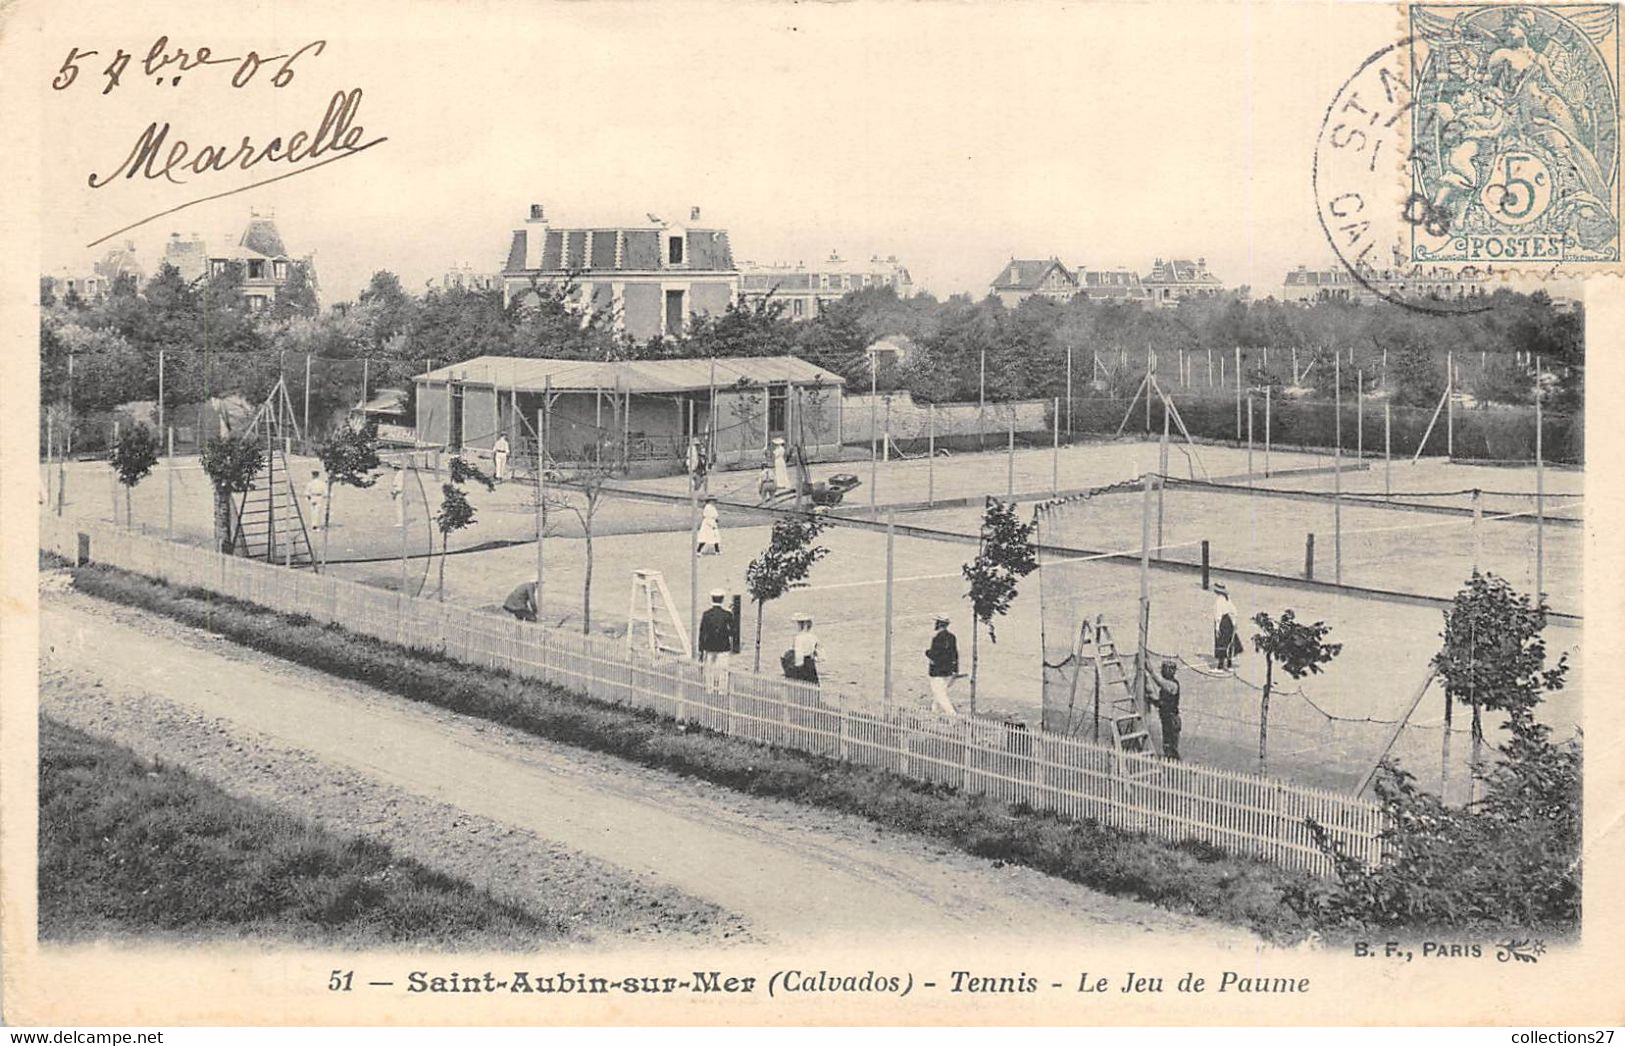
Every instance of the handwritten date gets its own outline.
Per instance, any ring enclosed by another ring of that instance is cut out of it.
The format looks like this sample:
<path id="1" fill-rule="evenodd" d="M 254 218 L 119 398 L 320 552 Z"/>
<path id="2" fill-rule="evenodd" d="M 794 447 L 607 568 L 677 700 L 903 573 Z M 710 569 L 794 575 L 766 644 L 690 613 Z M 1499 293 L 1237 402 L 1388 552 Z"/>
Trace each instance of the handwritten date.
<path id="1" fill-rule="evenodd" d="M 288 54 L 262 55 L 252 50 L 237 56 L 216 56 L 209 46 L 200 46 L 190 51 L 182 47 L 171 47 L 167 34 L 155 40 L 144 58 L 131 70 L 135 56 L 120 47 L 99 74 L 106 80 L 101 94 L 105 95 L 123 84 L 125 75 L 143 75 L 161 85 L 178 86 L 184 73 L 211 66 L 235 66 L 229 82 L 236 88 L 246 87 L 255 80 L 261 69 L 276 64 L 270 79 L 272 86 L 279 88 L 287 86 L 295 78 L 295 64 L 306 55 L 316 57 L 325 50 L 326 40 L 315 40 Z M 103 55 L 98 50 L 71 48 L 51 83 L 54 90 L 63 91 L 78 79 L 82 63 Z"/>

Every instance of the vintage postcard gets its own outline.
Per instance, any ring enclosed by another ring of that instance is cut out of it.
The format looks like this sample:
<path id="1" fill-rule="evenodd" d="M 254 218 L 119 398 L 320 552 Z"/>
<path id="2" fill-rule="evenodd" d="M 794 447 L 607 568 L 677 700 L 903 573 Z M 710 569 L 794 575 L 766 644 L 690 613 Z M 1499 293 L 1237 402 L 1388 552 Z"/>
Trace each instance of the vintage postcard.
<path id="1" fill-rule="evenodd" d="M 14 1026 L 859 1024 L 1502 1025 L 1600 1030 L 1621 1022 L 1621 715 L 1607 687 L 1620 618 L 1615 432 L 1590 410 L 1621 392 L 1620 8 L 1609 4 L 404 2 L 101 5 L 0 4 L 7 352 L 3 478 L 3 1020 Z"/>

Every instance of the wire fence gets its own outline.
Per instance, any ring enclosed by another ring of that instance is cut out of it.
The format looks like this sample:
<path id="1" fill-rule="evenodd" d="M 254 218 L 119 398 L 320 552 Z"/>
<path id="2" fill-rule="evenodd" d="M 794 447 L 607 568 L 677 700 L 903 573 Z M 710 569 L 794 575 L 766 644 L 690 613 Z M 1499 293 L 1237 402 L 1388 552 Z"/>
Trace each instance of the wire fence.
<path id="1" fill-rule="evenodd" d="M 347 628 L 391 643 L 553 685 L 595 700 L 635 707 L 735 737 L 871 767 L 1077 820 L 1091 821 L 1176 842 L 1194 840 L 1316 874 L 1330 874 L 1330 861 L 1316 844 L 1307 821 L 1314 819 L 1349 852 L 1371 862 L 1379 858 L 1382 814 L 1374 803 L 1264 777 L 1119 752 L 1110 747 L 1025 728 L 1024 724 L 920 712 L 879 703 L 863 695 L 740 671 L 728 672 L 720 686 L 708 688 L 696 663 L 654 659 L 624 638 L 578 634 L 298 570 L 286 569 L 111 528 L 47 516 L 42 523 L 40 547 L 74 561 L 87 558 L 149 576 L 179 588 L 194 588 Z"/>

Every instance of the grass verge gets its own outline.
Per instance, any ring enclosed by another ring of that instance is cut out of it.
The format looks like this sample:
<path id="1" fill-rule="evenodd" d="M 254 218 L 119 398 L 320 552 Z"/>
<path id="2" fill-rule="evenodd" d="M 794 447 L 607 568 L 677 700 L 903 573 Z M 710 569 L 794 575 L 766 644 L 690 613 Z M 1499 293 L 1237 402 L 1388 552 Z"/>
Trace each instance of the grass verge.
<path id="1" fill-rule="evenodd" d="M 790 750 L 762 746 L 665 719 L 647 711 L 593 701 L 565 690 L 389 644 L 302 616 L 286 615 L 203 591 L 181 590 L 109 566 L 73 567 L 76 589 L 92 596 L 159 614 L 271 655 L 428 704 L 507 725 L 539 737 L 612 755 L 637 764 L 704 780 L 750 795 L 774 797 L 863 817 L 877 824 L 935 838 L 975 856 L 1021 865 L 1109 893 L 1250 928 L 1273 941 L 1295 940 L 1310 928 L 1282 902 L 1287 892 L 1309 886 L 1309 877 L 1258 860 L 1230 855 L 1203 843 L 1171 844 L 1089 822 L 1071 822 L 938 786 Z"/>
<path id="2" fill-rule="evenodd" d="M 463 881 L 437 873 L 370 840 L 338 835 L 261 805 L 233 797 L 178 768 L 141 760 L 132 751 L 40 716 L 39 937 L 58 942 L 123 934 L 286 939 L 334 947 L 514 948 L 570 937 L 569 926 L 501 901 Z"/>

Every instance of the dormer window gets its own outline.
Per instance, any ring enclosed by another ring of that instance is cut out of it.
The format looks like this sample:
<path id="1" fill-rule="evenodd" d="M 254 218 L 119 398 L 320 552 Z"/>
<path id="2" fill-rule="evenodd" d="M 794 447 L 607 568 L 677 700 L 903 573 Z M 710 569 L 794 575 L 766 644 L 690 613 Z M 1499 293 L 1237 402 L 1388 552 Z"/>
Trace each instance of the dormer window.
<path id="1" fill-rule="evenodd" d="M 248 277 L 251 279 L 260 279 L 264 278 L 264 260 L 252 259 L 248 263 Z"/>
<path id="2" fill-rule="evenodd" d="M 280 259 L 273 262 L 273 268 L 275 279 L 279 281 L 286 280 L 288 273 L 288 262 Z"/>
<path id="3" fill-rule="evenodd" d="M 668 265 L 680 265 L 684 263 L 684 241 L 682 236 L 669 236 L 668 241 Z"/>

